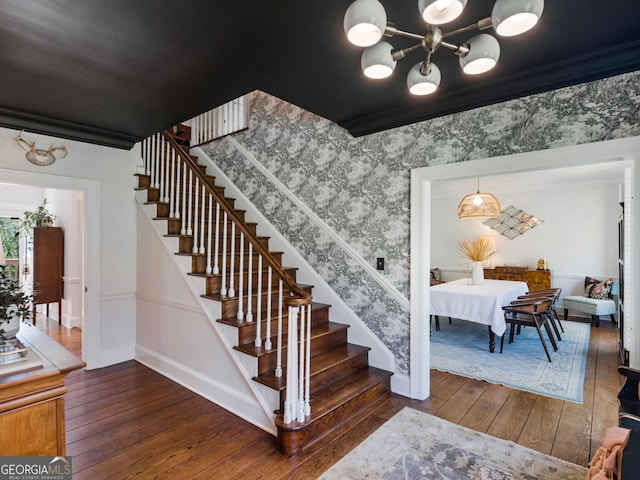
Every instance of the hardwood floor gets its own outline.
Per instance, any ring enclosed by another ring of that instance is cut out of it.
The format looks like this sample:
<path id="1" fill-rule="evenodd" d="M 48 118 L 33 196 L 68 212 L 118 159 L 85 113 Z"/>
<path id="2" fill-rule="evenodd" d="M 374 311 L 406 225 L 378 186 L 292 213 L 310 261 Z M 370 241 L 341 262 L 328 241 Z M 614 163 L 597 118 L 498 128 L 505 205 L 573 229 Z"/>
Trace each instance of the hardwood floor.
<path id="1" fill-rule="evenodd" d="M 374 412 L 345 427 L 331 442 L 292 457 L 285 456 L 277 451 L 273 437 L 230 413 L 138 363 L 131 361 L 98 370 L 72 372 L 67 378 L 66 410 L 67 454 L 73 456 L 74 479 L 177 478 L 204 479 L 314 479 L 406 405 L 450 421 L 584 466 L 598 447 L 607 427 L 617 425 L 617 392 L 621 384 L 617 369 L 616 331 L 609 322 L 602 322 L 600 328 L 591 328 L 583 404 L 557 400 L 501 386 L 431 370 L 431 397 L 425 401 L 417 401 L 394 395 Z M 82 351 L 80 330 L 59 327 L 55 321 L 38 320 L 38 327 L 77 355 Z"/>

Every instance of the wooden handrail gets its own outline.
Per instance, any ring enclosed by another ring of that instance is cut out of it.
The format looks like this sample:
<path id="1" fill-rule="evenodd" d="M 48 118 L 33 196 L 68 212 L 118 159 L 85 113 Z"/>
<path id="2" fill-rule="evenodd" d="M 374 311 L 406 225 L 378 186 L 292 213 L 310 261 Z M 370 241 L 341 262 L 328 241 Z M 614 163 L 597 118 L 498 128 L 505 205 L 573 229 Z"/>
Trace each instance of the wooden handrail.
<path id="1" fill-rule="evenodd" d="M 252 245 L 254 250 L 258 252 L 266 261 L 275 273 L 282 279 L 284 283 L 295 296 L 284 298 L 284 303 L 288 306 L 298 306 L 311 304 L 312 296 L 301 288 L 297 284 L 287 273 L 266 248 L 264 248 L 255 235 L 250 231 L 234 209 L 230 207 L 222 195 L 210 186 L 209 182 L 205 175 L 198 167 L 194 161 L 175 140 L 172 135 L 171 129 L 167 129 L 161 133 L 165 139 L 174 149 L 183 160 L 191 169 L 194 175 L 198 177 L 205 190 L 215 198 L 229 218 L 236 224 L 236 228 L 239 228 Z"/>

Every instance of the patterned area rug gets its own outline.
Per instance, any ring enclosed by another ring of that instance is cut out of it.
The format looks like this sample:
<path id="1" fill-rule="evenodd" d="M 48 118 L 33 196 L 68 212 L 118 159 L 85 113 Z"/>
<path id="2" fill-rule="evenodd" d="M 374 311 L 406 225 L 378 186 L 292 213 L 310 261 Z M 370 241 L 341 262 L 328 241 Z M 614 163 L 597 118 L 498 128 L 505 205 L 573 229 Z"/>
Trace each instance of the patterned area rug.
<path id="1" fill-rule="evenodd" d="M 404 408 L 319 478 L 325 480 L 365 480 L 378 479 L 393 480 L 436 479 L 459 480 L 465 479 L 492 480 L 582 480 L 586 477 L 587 469 L 506 441 L 459 426 L 425 413 L 409 408 Z"/>
<path id="2" fill-rule="evenodd" d="M 492 354 L 488 349 L 488 326 L 456 319 L 450 325 L 447 318 L 440 318 L 440 332 L 432 324 L 431 339 L 431 368 L 464 376 L 478 379 L 573 402 L 582 403 L 584 378 L 589 341 L 590 324 L 562 320 L 565 333 L 561 333 L 562 341 L 558 342 L 558 351 L 554 353 L 545 332 L 543 334 L 551 355 L 552 363 L 548 362 L 536 330 L 531 327 L 522 328 L 521 335 L 516 335 L 512 344 L 508 344 L 508 331 L 506 334 L 503 354 L 499 353 L 500 338 L 496 337 L 496 352 Z"/>

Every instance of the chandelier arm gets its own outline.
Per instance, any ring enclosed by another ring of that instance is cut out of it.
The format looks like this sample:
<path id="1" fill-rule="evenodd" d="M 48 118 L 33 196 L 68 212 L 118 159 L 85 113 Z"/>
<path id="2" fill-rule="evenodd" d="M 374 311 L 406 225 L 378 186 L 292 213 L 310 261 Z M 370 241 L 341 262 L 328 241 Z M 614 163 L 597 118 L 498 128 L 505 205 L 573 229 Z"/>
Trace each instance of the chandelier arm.
<path id="1" fill-rule="evenodd" d="M 400 30 L 391 25 L 387 25 L 385 29 L 384 35 L 389 36 L 398 35 L 406 37 L 411 38 L 422 40 L 424 37 L 424 35 L 415 34 L 413 33 Z"/>
<path id="2" fill-rule="evenodd" d="M 455 54 L 459 56 L 464 57 L 468 54 L 470 50 L 468 44 L 451 44 L 447 42 L 442 41 L 440 45 L 454 51 Z"/>
<path id="3" fill-rule="evenodd" d="M 492 27 L 492 22 L 491 17 L 486 17 L 473 24 L 451 31 L 452 32 L 443 33 L 443 38 L 445 38 L 459 34 L 465 32 L 476 29 L 480 30 L 484 30 Z"/>
<path id="4" fill-rule="evenodd" d="M 427 54 L 425 60 L 420 67 L 419 71 L 422 76 L 428 76 L 431 71 L 431 58 L 432 52 L 429 50 L 427 50 Z"/>
<path id="5" fill-rule="evenodd" d="M 398 60 L 403 58 L 409 53 L 421 47 L 423 47 L 422 42 L 409 47 L 404 49 L 400 49 L 392 51 L 391 53 L 393 60 Z"/>

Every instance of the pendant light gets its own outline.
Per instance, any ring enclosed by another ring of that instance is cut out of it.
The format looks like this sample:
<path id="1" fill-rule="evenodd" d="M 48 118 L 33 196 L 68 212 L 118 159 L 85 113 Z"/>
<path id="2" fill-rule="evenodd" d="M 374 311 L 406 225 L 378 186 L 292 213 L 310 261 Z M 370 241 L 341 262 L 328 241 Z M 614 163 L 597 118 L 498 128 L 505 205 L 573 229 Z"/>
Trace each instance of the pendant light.
<path id="1" fill-rule="evenodd" d="M 495 196 L 490 193 L 484 193 L 479 191 L 479 177 L 478 179 L 478 188 L 476 193 L 469 194 L 464 197 L 459 204 L 457 211 L 459 219 L 464 220 L 486 220 L 498 217 L 501 211 L 500 203 Z"/>

